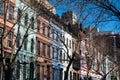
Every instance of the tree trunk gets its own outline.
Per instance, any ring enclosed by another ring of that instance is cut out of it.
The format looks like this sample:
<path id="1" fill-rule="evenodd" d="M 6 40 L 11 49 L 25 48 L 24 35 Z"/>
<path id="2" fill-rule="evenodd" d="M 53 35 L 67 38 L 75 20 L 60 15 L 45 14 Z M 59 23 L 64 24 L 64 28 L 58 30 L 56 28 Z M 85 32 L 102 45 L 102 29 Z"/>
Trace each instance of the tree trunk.
<path id="1" fill-rule="evenodd" d="M 10 67 L 6 68 L 8 69 L 3 69 L 2 76 L 2 80 L 12 80 L 13 73 L 13 69 Z"/>
<path id="2" fill-rule="evenodd" d="M 70 60 L 65 72 L 64 76 L 64 80 L 68 80 L 68 75 L 69 69 L 74 59 L 75 54 L 75 52 Z"/>

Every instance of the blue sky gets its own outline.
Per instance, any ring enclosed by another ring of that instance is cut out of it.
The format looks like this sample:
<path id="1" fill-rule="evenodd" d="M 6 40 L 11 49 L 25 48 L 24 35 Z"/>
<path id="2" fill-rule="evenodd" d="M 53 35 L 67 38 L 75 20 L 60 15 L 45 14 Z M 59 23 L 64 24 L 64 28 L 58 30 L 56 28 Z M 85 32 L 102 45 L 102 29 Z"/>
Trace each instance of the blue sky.
<path id="1" fill-rule="evenodd" d="M 102 25 L 98 25 L 99 30 L 102 32 L 102 31 L 113 31 L 114 33 L 117 33 L 120 32 L 120 28 L 119 28 L 119 22 L 116 22 L 116 21 L 109 21 L 109 22 L 104 22 L 104 23 L 102 23 Z M 56 14 L 60 15 L 61 16 L 63 12 L 67 11 L 67 10 L 71 10 L 77 14 L 78 14 L 77 11 L 71 8 L 68 7 L 71 6 L 71 4 L 68 4 L 66 5 L 66 4 L 65 5 L 60 5 L 56 7 Z M 89 22 L 92 21 L 94 18 L 92 15 L 88 19 Z M 118 4 L 118 3 L 112 3 L 118 7 L 120 7 Z M 99 12 L 96 10 L 93 11 L 92 13 L 95 13 L 96 14 Z M 86 25 L 85 23 L 84 27 L 89 26 L 89 25 Z M 78 1 L 77 4 L 73 4 L 73 5 L 77 5 L 78 4 Z M 90 26 L 94 26 L 91 23 Z M 55 4 L 55 3 L 52 3 L 52 4 Z M 87 10 L 87 7 L 86 10 Z M 86 11 L 85 14 L 86 14 Z M 91 7 L 91 6 L 90 7 Z M 89 10 L 89 9 L 88 10 Z M 77 16 L 78 16 L 78 15 Z M 83 15 L 84 16 L 84 15 Z M 95 16 L 95 15 L 94 15 Z M 97 15 L 96 15 L 97 16 Z M 105 15 L 106 16 L 106 15 Z M 112 18 L 111 18 L 112 19 Z"/>

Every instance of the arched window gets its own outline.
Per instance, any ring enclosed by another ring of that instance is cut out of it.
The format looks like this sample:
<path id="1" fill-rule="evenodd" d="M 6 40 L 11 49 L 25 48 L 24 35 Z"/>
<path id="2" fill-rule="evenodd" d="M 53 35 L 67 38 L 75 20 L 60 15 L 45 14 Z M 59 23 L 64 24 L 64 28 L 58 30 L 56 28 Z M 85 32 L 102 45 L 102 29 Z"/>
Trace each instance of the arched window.
<path id="1" fill-rule="evenodd" d="M 25 26 L 27 26 L 28 22 L 28 14 L 26 13 L 25 12 L 24 21 Z"/>
<path id="2" fill-rule="evenodd" d="M 34 50 L 34 41 L 35 40 L 31 39 L 31 52 L 35 51 Z"/>
<path id="3" fill-rule="evenodd" d="M 28 39 L 26 38 L 24 42 L 24 50 L 27 50 L 27 45 Z"/>
<path id="4" fill-rule="evenodd" d="M 0 1 L 0 16 L 3 16 L 4 10 L 4 2 L 2 1 Z"/>
<path id="5" fill-rule="evenodd" d="M 34 17 L 32 17 L 31 20 L 31 29 L 34 29 Z"/>
<path id="6" fill-rule="evenodd" d="M 18 7 L 17 19 L 19 23 L 22 15 L 22 10 L 19 8 Z"/>
<path id="7" fill-rule="evenodd" d="M 60 62 L 62 62 L 62 50 L 60 50 Z"/>
<path id="8" fill-rule="evenodd" d="M 21 37 L 19 32 L 16 39 L 16 47 L 18 48 L 20 45 L 20 41 Z"/>
<path id="9" fill-rule="evenodd" d="M 18 59 L 17 63 L 16 72 L 16 78 L 19 79 L 20 75 L 20 63 Z"/>
<path id="10" fill-rule="evenodd" d="M 45 24 L 43 22 L 42 27 L 42 32 L 41 32 L 44 36 L 45 34 Z"/>

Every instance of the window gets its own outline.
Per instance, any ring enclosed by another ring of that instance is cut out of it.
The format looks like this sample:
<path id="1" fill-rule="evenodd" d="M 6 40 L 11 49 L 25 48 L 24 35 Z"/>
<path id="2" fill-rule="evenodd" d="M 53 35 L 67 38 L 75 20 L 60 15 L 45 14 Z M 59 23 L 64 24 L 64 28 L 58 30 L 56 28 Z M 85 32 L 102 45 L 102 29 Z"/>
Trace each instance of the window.
<path id="1" fill-rule="evenodd" d="M 47 36 L 50 37 L 50 27 L 48 27 L 48 31 L 47 34 L 48 32 Z"/>
<path id="2" fill-rule="evenodd" d="M 3 13 L 3 10 L 4 4 L 1 0 L 0 2 L 0 16 L 3 16 L 4 11 Z"/>
<path id="3" fill-rule="evenodd" d="M 37 20 L 37 30 L 39 33 L 40 27 L 40 20 Z"/>
<path id="4" fill-rule="evenodd" d="M 23 64 L 23 80 L 26 80 L 26 64 Z"/>
<path id="5" fill-rule="evenodd" d="M 35 51 L 34 50 L 34 41 L 35 40 L 31 39 L 31 52 Z"/>
<path id="6" fill-rule="evenodd" d="M 34 17 L 32 17 L 31 20 L 31 29 L 34 29 Z"/>
<path id="7" fill-rule="evenodd" d="M 44 80 L 44 65 L 42 65 L 42 80 Z"/>
<path id="8" fill-rule="evenodd" d="M 50 46 L 48 45 L 47 53 L 49 58 L 50 58 Z"/>
<path id="9" fill-rule="evenodd" d="M 60 62 L 62 62 L 62 49 L 60 52 Z"/>
<path id="10" fill-rule="evenodd" d="M 14 8 L 15 7 L 11 6 L 9 8 L 9 20 L 13 20 L 13 16 Z"/>
<path id="11" fill-rule="evenodd" d="M 56 49 L 56 60 L 58 60 L 58 57 L 59 53 L 58 55 L 59 52 L 57 47 Z"/>
<path id="12" fill-rule="evenodd" d="M 56 69 L 52 68 L 52 80 L 56 80 L 54 79 L 55 75 L 55 70 Z"/>
<path id="13" fill-rule="evenodd" d="M 47 80 L 50 80 L 50 66 L 47 65 L 47 74 L 46 77 L 47 75 Z"/>
<path id="14" fill-rule="evenodd" d="M 70 71 L 70 80 L 72 80 L 72 71 Z M 79 78 L 78 77 L 78 79 L 79 79 Z"/>
<path id="15" fill-rule="evenodd" d="M 42 27 L 42 34 L 45 34 L 45 24 L 43 22 Z"/>
<path id="16" fill-rule="evenodd" d="M 45 43 L 43 43 L 42 46 L 42 53 L 45 57 Z"/>
<path id="17" fill-rule="evenodd" d="M 74 42 L 72 42 L 72 48 L 74 51 Z"/>
<path id="18" fill-rule="evenodd" d="M 27 50 L 27 45 L 28 39 L 25 39 L 24 44 L 24 50 Z"/>
<path id="19" fill-rule="evenodd" d="M 40 66 L 41 65 L 37 64 L 37 73 L 36 77 L 37 75 L 37 80 L 40 80 Z"/>
<path id="20" fill-rule="evenodd" d="M 56 31 L 56 41 L 60 40 L 59 39 L 58 31 Z"/>
<path id="21" fill-rule="evenodd" d="M 22 11 L 23 10 L 19 9 L 18 10 L 17 17 L 19 18 L 17 18 L 19 22 L 20 20 L 22 15 Z"/>
<path id="22" fill-rule="evenodd" d="M 28 14 L 26 13 L 25 12 L 24 21 L 25 26 L 27 26 L 28 22 Z"/>
<path id="23" fill-rule="evenodd" d="M 16 40 L 16 47 L 18 48 L 20 45 L 20 41 L 21 37 L 19 33 L 18 34 Z"/>
<path id="24" fill-rule="evenodd" d="M 63 60 L 65 63 L 65 53 L 63 53 Z"/>
<path id="25" fill-rule="evenodd" d="M 56 48 L 52 47 L 52 57 L 54 60 L 54 55 L 55 49 Z"/>
<path id="26" fill-rule="evenodd" d="M 21 62 L 17 61 L 16 73 L 16 78 L 19 79 L 20 75 L 20 63 Z"/>
<path id="27" fill-rule="evenodd" d="M 8 37 L 8 47 L 12 47 L 12 32 L 9 32 Z"/>
<path id="28" fill-rule="evenodd" d="M 40 41 L 37 41 L 37 47 L 38 55 L 40 55 Z"/>
<path id="29" fill-rule="evenodd" d="M 65 43 L 65 36 L 63 36 L 63 40 Z"/>
<path id="30" fill-rule="evenodd" d="M 66 44 L 68 47 L 68 37 L 66 40 Z"/>
<path id="31" fill-rule="evenodd" d="M 58 69 L 55 69 L 56 73 L 56 74 L 55 78 L 56 76 L 55 80 L 58 80 L 59 76 L 58 73 Z"/>
<path id="32" fill-rule="evenodd" d="M 69 40 L 69 46 L 71 49 L 71 40 Z"/>
<path id="33" fill-rule="evenodd" d="M 62 80 L 63 76 L 63 69 L 61 67 L 60 72 L 59 80 Z"/>
<path id="34" fill-rule="evenodd" d="M 52 30 L 52 39 L 54 39 L 55 35 L 54 37 L 55 31 L 53 28 Z"/>

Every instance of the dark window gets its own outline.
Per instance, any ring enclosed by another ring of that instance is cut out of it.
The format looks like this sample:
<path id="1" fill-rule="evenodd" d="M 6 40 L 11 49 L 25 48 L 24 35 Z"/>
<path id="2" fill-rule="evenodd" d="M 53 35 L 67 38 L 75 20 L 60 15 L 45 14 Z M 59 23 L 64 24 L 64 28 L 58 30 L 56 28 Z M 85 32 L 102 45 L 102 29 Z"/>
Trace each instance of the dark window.
<path id="1" fill-rule="evenodd" d="M 42 46 L 42 53 L 45 57 L 45 43 L 43 43 Z"/>
<path id="2" fill-rule="evenodd" d="M 55 75 L 56 79 L 54 80 L 58 80 L 59 76 L 58 78 L 59 74 L 58 76 L 58 69 L 56 69 L 56 77 Z"/>
<path id="3" fill-rule="evenodd" d="M 63 60 L 65 63 L 65 53 L 63 53 Z"/>
<path id="4" fill-rule="evenodd" d="M 62 49 L 60 52 L 60 62 L 62 62 Z"/>
<path id="5" fill-rule="evenodd" d="M 8 37 L 8 47 L 12 47 L 12 32 L 9 32 Z"/>
<path id="6" fill-rule="evenodd" d="M 39 33 L 40 27 L 40 20 L 37 20 L 37 30 Z"/>
<path id="7" fill-rule="evenodd" d="M 32 62 L 30 62 L 30 77 L 28 77 L 32 80 L 33 80 L 34 76 L 34 63 Z"/>
<path id="8" fill-rule="evenodd" d="M 36 67 L 37 67 L 37 80 L 40 80 L 40 65 L 38 63 Z"/>
<path id="9" fill-rule="evenodd" d="M 4 4 L 1 0 L 0 3 L 0 16 L 3 16 L 4 11 L 3 10 Z"/>
<path id="10" fill-rule="evenodd" d="M 27 50 L 27 45 L 28 39 L 26 38 L 24 42 L 24 50 Z"/>
<path id="11" fill-rule="evenodd" d="M 25 12 L 24 21 L 25 26 L 27 26 L 28 22 L 28 14 L 26 13 Z"/>
<path id="12" fill-rule="evenodd" d="M 60 40 L 59 39 L 58 31 L 56 31 L 56 41 Z"/>
<path id="13" fill-rule="evenodd" d="M 54 59 L 55 48 L 53 46 L 52 49 L 52 58 Z"/>
<path id="14" fill-rule="evenodd" d="M 58 57 L 59 53 L 58 55 L 59 51 L 57 47 L 56 49 L 56 60 L 58 60 Z"/>
<path id="15" fill-rule="evenodd" d="M 40 55 L 40 41 L 37 42 L 37 47 L 38 55 Z"/>
<path id="16" fill-rule="evenodd" d="M 44 74 L 44 66 L 42 66 L 42 80 L 44 80 L 45 75 Z"/>
<path id="17" fill-rule="evenodd" d="M 71 49 L 71 40 L 69 40 L 69 46 Z"/>
<path id="18" fill-rule="evenodd" d="M 11 6 L 9 8 L 9 20 L 13 20 L 13 16 L 14 12 L 13 14 L 14 10 L 14 8 L 15 7 Z"/>
<path id="19" fill-rule="evenodd" d="M 70 71 L 70 80 L 72 80 L 72 71 Z M 78 77 L 78 79 L 79 79 L 79 78 Z"/>
<path id="20" fill-rule="evenodd" d="M 63 74 L 63 69 L 60 69 L 60 74 L 59 79 L 62 80 Z"/>
<path id="21" fill-rule="evenodd" d="M 19 22 L 22 16 L 22 10 L 20 9 L 18 9 L 17 18 Z"/>
<path id="22" fill-rule="evenodd" d="M 35 51 L 34 50 L 34 41 L 35 40 L 31 39 L 31 52 Z"/>
<path id="23" fill-rule="evenodd" d="M 54 79 L 55 75 L 55 70 L 56 69 L 52 68 L 52 80 L 56 80 Z"/>
<path id="24" fill-rule="evenodd" d="M 20 63 L 21 62 L 17 61 L 16 73 L 16 78 L 19 79 L 20 75 Z"/>
<path id="25" fill-rule="evenodd" d="M 17 49 L 20 45 L 20 41 L 21 37 L 19 33 L 18 34 L 16 40 L 17 43 L 16 44 Z"/>
<path id="26" fill-rule="evenodd" d="M 47 80 L 50 80 L 50 66 L 47 66 L 47 74 L 46 77 L 47 75 Z"/>
<path id="27" fill-rule="evenodd" d="M 31 28 L 34 29 L 34 17 L 32 17 L 31 20 Z"/>
<path id="28" fill-rule="evenodd" d="M 48 46 L 47 52 L 49 59 L 50 57 L 50 46 Z"/>
<path id="29" fill-rule="evenodd" d="M 54 37 L 55 31 L 53 28 L 52 30 L 52 39 L 54 39 L 55 35 Z"/>
<path id="30" fill-rule="evenodd" d="M 50 27 L 48 27 L 48 31 L 47 34 L 48 32 L 47 36 L 50 37 Z"/>
<path id="31" fill-rule="evenodd" d="M 23 80 L 26 80 L 26 63 L 23 63 Z"/>
<path id="32" fill-rule="evenodd" d="M 45 34 L 45 24 L 43 22 L 42 27 L 42 34 Z"/>
<path id="33" fill-rule="evenodd" d="M 73 41 L 72 43 L 72 48 L 74 51 L 74 45 L 75 45 Z"/>

